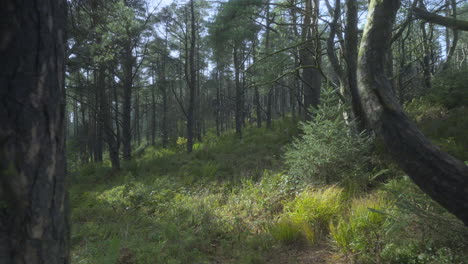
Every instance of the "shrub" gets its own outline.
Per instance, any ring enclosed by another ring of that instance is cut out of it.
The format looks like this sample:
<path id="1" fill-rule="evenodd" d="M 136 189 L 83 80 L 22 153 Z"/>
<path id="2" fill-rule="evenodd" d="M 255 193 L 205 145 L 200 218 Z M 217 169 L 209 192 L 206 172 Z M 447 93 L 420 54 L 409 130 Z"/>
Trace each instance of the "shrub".
<path id="1" fill-rule="evenodd" d="M 281 241 L 285 240 L 287 241 L 299 232 L 310 244 L 315 244 L 328 233 L 328 228 L 330 221 L 338 215 L 342 209 L 343 201 L 343 190 L 337 187 L 330 187 L 325 189 L 311 190 L 306 190 L 301 193 L 293 200 L 285 204 L 283 214 L 273 229 L 273 236 Z"/>
<path id="2" fill-rule="evenodd" d="M 301 128 L 304 134 L 299 138 L 294 140 L 292 144 L 286 150 L 285 156 L 289 174 L 304 179 L 310 179 L 314 182 L 319 183 L 330 183 L 340 181 L 344 181 L 351 177 L 353 181 L 359 181 L 366 185 L 368 178 L 363 171 L 362 167 L 369 163 L 369 159 L 371 147 L 371 138 L 362 134 L 357 134 L 350 131 L 353 124 L 347 125 L 343 117 L 344 106 L 339 103 L 337 96 L 330 91 L 324 91 L 324 95 L 322 105 L 315 113 L 314 120 L 306 123 L 301 123 Z"/>
<path id="3" fill-rule="evenodd" d="M 468 82 L 468 68 L 463 70 L 447 70 L 442 72 L 435 76 L 433 83 L 432 88 L 429 92 L 428 98 L 429 98 L 431 102 L 441 104 L 449 109 L 458 107 L 463 106 L 468 106 L 468 90 L 466 86 Z"/>
<path id="4" fill-rule="evenodd" d="M 281 242 L 286 244 L 290 244 L 295 243 L 299 241 L 301 237 L 301 227 L 296 224 L 298 223 L 296 223 L 289 218 L 288 217 L 284 217 L 284 218 L 277 219 L 279 220 L 269 228 L 269 231 L 273 238 Z"/>
<path id="5" fill-rule="evenodd" d="M 384 186 L 384 190 L 388 193 L 388 196 L 396 201 L 395 205 L 398 210 L 392 215 L 393 223 L 387 231 L 386 245 L 382 252 L 382 257 L 386 262 L 393 263 L 467 263 L 468 261 L 466 248 L 468 244 L 468 229 L 457 219 L 420 190 L 406 175 L 398 179 L 392 180 Z"/>
<path id="6" fill-rule="evenodd" d="M 381 195 L 372 195 L 366 198 L 354 199 L 351 203 L 350 211 L 348 215 L 340 218 L 338 221 L 330 223 L 330 230 L 331 236 L 337 247 L 347 256 L 352 256 L 354 260 L 358 260 L 363 263 L 374 261 L 380 259 L 380 254 L 384 246 L 385 226 L 389 223 L 387 220 L 388 215 L 384 213 L 390 205 Z"/>

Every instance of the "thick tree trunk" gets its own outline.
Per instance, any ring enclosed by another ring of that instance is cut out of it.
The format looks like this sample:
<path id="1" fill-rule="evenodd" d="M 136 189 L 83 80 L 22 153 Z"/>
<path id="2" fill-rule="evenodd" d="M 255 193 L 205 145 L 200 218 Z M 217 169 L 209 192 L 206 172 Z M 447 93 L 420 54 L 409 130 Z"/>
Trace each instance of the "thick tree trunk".
<path id="1" fill-rule="evenodd" d="M 50 1 L 25 1 L 3 0 L 0 4 L 0 96 L 0 244 L 0 264 L 69 264 L 69 245 L 68 198 L 65 186 L 66 166 L 64 137 L 65 113 L 65 92 L 64 87 L 66 2 L 58 0 Z"/>
<path id="2" fill-rule="evenodd" d="M 357 127 L 358 131 L 363 131 L 365 128 L 365 120 L 363 111 L 360 103 L 358 90 L 357 77 L 357 69 L 358 47 L 358 5 L 357 0 L 346 0 L 346 8 L 347 10 L 346 15 L 345 38 L 345 49 L 346 71 L 346 82 L 347 88 L 351 96 L 353 113 L 353 118 L 357 119 Z"/>
<path id="3" fill-rule="evenodd" d="M 468 167 L 464 163 L 445 153 L 435 146 L 420 132 L 412 121 L 407 117 L 391 89 L 391 84 L 387 76 L 385 76 L 386 53 L 390 47 L 390 41 L 393 23 L 400 4 L 400 0 L 372 0 L 369 7 L 368 17 L 361 44 L 358 66 L 358 77 L 360 98 L 369 125 L 379 135 L 394 158 L 402 168 L 423 191 L 468 225 Z"/>
<path id="4" fill-rule="evenodd" d="M 317 108 L 320 100 L 321 84 L 321 77 L 320 70 L 318 69 L 320 62 L 320 42 L 318 38 L 318 27 L 319 5 L 319 0 L 307 0 L 303 26 L 302 38 L 306 43 L 300 52 L 302 70 L 302 79 L 304 83 L 304 107 L 308 108 L 310 107 Z M 305 119 L 309 120 L 313 117 L 308 112 Z"/>

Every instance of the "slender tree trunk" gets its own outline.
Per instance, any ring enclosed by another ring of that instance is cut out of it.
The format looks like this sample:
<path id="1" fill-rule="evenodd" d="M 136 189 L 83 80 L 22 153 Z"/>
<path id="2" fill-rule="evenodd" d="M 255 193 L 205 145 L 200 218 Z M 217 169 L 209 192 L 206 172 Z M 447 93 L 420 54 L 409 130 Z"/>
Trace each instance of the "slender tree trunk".
<path id="1" fill-rule="evenodd" d="M 162 138 L 162 145 L 165 149 L 168 145 L 168 117 L 167 119 L 168 111 L 168 96 L 167 91 L 168 87 L 168 83 L 166 79 L 166 64 L 167 54 L 165 53 L 162 55 L 161 61 L 160 74 L 160 89 L 162 96 L 162 122 L 161 126 Z M 167 51 L 168 47 L 167 30 L 168 25 L 166 23 L 165 38 L 165 49 L 164 47 L 165 52 Z"/>
<path id="2" fill-rule="evenodd" d="M 131 102 L 132 98 L 133 68 L 133 57 L 131 44 L 130 37 L 125 43 L 125 52 L 123 60 L 123 73 L 124 77 L 123 82 L 123 94 L 122 133 L 123 152 L 123 156 L 124 160 L 131 160 L 131 152 L 132 148 L 131 143 L 132 138 L 131 127 Z"/>
<path id="3" fill-rule="evenodd" d="M 238 49 L 234 46 L 233 51 L 234 68 L 235 74 L 235 88 L 236 92 L 235 97 L 235 123 L 236 135 L 240 138 L 242 138 L 242 103 L 243 105 L 242 98 L 242 89 L 240 81 L 240 67 L 239 62 Z"/>
<path id="4" fill-rule="evenodd" d="M 422 33 L 423 49 L 424 54 L 422 63 L 423 71 L 424 84 L 426 89 L 430 89 L 432 86 L 431 81 L 432 77 L 430 67 L 430 60 L 431 56 L 430 51 L 430 44 L 427 35 L 426 27 L 425 26 L 426 22 L 421 22 L 420 24 L 420 28 Z"/>
<path id="5" fill-rule="evenodd" d="M 120 163 L 119 152 L 117 146 L 116 136 L 113 129 L 112 120 L 111 108 L 106 91 L 105 72 L 105 68 L 102 66 L 99 70 L 98 82 L 100 87 L 100 104 L 101 118 L 100 122 L 102 125 L 106 143 L 107 142 L 110 160 L 112 165 L 112 169 L 116 170 L 120 170 Z"/>
<path id="6" fill-rule="evenodd" d="M 133 128 L 134 132 L 134 137 L 136 141 L 137 145 L 137 147 L 140 146 L 141 142 L 140 119 L 140 96 L 138 91 L 137 88 L 135 92 L 134 115 L 134 124 Z"/>
<path id="7" fill-rule="evenodd" d="M 120 128 L 121 126 L 119 119 L 119 98 L 117 90 L 117 87 L 114 82 L 114 70 L 115 69 L 111 68 L 111 77 L 110 82 L 112 86 L 113 91 L 113 95 L 115 104 L 114 109 L 114 119 L 116 130 L 116 134 L 115 139 L 116 137 L 115 148 L 118 156 L 120 152 L 121 140 Z"/>
<path id="8" fill-rule="evenodd" d="M 259 92 L 258 87 L 255 87 L 255 91 L 254 98 L 256 110 L 257 120 L 257 127 L 260 128 L 262 127 L 262 111 L 261 107 L 260 96 Z"/>
<path id="9" fill-rule="evenodd" d="M 219 136 L 220 136 L 221 126 L 221 115 L 220 117 L 221 112 L 220 95 L 221 85 L 222 87 L 220 72 L 220 67 L 219 62 L 216 69 L 216 100 L 215 113 L 216 131 L 216 135 Z"/>
<path id="10" fill-rule="evenodd" d="M 93 73 L 95 98 L 94 102 L 95 102 L 94 120 L 95 126 L 95 134 L 96 136 L 94 140 L 94 161 L 101 163 L 103 160 L 103 143 L 104 139 L 103 137 L 102 110 L 100 106 L 100 100 L 101 100 L 100 96 L 101 90 L 105 88 L 103 88 L 104 83 L 100 83 L 99 80 L 100 76 L 97 70 Z"/>
<path id="11" fill-rule="evenodd" d="M 154 70 L 153 72 L 152 80 L 151 95 L 151 134 L 150 132 L 151 140 L 151 145 L 154 146 L 156 145 L 155 139 L 156 137 L 156 99 L 155 92 L 156 86 L 154 74 Z"/>
<path id="12" fill-rule="evenodd" d="M 267 102 L 266 119 L 266 126 L 267 128 L 271 128 L 272 126 L 272 110 L 273 92 L 274 88 L 272 86 L 269 91 L 267 97 Z"/>
<path id="13" fill-rule="evenodd" d="M 189 90 L 189 103 L 187 111 L 187 152 L 192 152 L 194 136 L 195 122 L 194 117 L 196 97 L 196 80 L 195 57 L 196 35 L 195 15 L 194 6 L 194 0 L 190 0 L 190 4 L 191 26 L 190 30 L 191 34 L 190 43 L 190 49 L 188 52 L 188 67 L 186 64 L 186 68 L 189 67 L 189 72 L 186 72 L 186 78 Z"/>
<path id="14" fill-rule="evenodd" d="M 400 4 L 400 0 L 371 0 L 369 7 L 367 23 L 364 30 L 359 54 L 358 71 L 359 94 L 368 124 L 382 139 L 391 154 L 401 167 L 422 190 L 461 220 L 468 226 L 468 166 L 444 152 L 434 145 L 420 132 L 416 126 L 406 115 L 391 89 L 391 82 L 385 74 L 386 53 L 390 47 L 392 28 Z"/>
<path id="15" fill-rule="evenodd" d="M 65 139 L 65 96 L 64 81 L 66 37 L 65 33 L 66 17 L 66 2 L 57 0 L 45 1 L 25 1 L 3 0 L 0 5 L 0 81 L 1 85 L 0 94 L 1 101 L 0 108 L 0 229 L 0 264 L 69 264 L 69 208 L 65 180 L 66 176 Z"/>
<path id="16" fill-rule="evenodd" d="M 162 145 L 165 149 L 168 145 L 168 121 L 167 117 L 168 111 L 168 103 L 167 88 L 167 84 L 168 86 L 165 76 L 165 69 L 163 66 L 162 72 L 163 72 L 161 80 L 162 103 L 163 110 L 162 113 Z"/>

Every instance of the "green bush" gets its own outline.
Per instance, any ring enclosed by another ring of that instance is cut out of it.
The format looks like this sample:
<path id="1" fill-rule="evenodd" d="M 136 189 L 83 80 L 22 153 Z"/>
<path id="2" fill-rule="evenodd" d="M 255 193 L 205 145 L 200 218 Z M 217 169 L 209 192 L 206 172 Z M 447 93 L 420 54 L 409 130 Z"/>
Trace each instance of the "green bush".
<path id="1" fill-rule="evenodd" d="M 327 235 L 329 223 L 340 213 L 344 204 L 343 197 L 343 190 L 337 187 L 330 187 L 328 188 L 312 190 L 309 189 L 302 192 L 293 200 L 285 204 L 284 209 L 284 213 L 280 216 L 279 221 L 275 224 L 271 230 L 273 236 L 279 240 L 287 242 L 300 233 L 305 240 L 312 244 L 316 243 Z"/>
<path id="2" fill-rule="evenodd" d="M 288 146 L 285 154 L 286 164 L 288 167 L 288 173 L 294 176 L 304 179 L 309 179 L 316 183 L 351 182 L 359 182 L 363 185 L 367 184 L 369 177 L 362 169 L 369 163 L 369 159 L 371 148 L 371 138 L 362 134 L 353 133 L 350 129 L 354 124 L 346 124 L 343 115 L 344 107 L 339 103 L 336 95 L 331 91 L 324 91 L 323 101 L 321 107 L 315 112 L 315 116 L 313 121 L 305 123 L 301 123 L 303 134 L 300 138 L 294 140 L 292 144 Z"/>
<path id="3" fill-rule="evenodd" d="M 464 106 L 468 106 L 468 68 L 463 70 L 447 70 L 440 73 L 434 77 L 433 81 L 432 88 L 429 92 L 428 98 L 429 98 L 431 102 L 441 104 L 449 109 Z"/>
<path id="4" fill-rule="evenodd" d="M 388 216 L 385 212 L 391 205 L 380 195 L 373 195 L 363 198 L 355 199 L 351 202 L 351 206 L 348 215 L 340 218 L 337 222 L 330 224 L 330 230 L 331 236 L 337 247 L 347 256 L 352 257 L 353 260 L 357 260 L 361 263 L 379 263 L 380 254 L 384 246 L 384 241 Z"/>
<path id="5" fill-rule="evenodd" d="M 392 224 L 386 231 L 386 244 L 381 254 L 382 258 L 389 263 L 468 263 L 467 249 L 468 241 L 468 229 L 457 219 L 420 190 L 407 176 L 389 182 L 383 187 L 389 198 L 396 201 L 396 209 L 392 215 Z"/>

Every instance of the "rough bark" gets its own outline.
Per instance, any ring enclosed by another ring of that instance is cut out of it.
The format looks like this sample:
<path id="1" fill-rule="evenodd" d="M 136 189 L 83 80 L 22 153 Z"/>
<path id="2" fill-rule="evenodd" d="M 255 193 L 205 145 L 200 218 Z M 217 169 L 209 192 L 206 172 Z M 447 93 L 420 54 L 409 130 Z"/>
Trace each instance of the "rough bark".
<path id="1" fill-rule="evenodd" d="M 310 107 L 317 108 L 320 100 L 321 82 L 321 77 L 320 70 L 318 69 L 320 62 L 320 42 L 318 38 L 318 27 L 319 5 L 319 0 L 307 0 L 305 5 L 306 5 L 303 27 L 302 37 L 306 44 L 304 46 L 300 51 L 301 65 L 303 67 L 302 78 L 304 85 L 304 105 L 307 109 Z M 309 112 L 308 111 L 305 118 L 309 120 L 312 118 Z"/>
<path id="2" fill-rule="evenodd" d="M 62 264 L 69 263 L 69 243 L 68 198 L 65 186 L 66 168 L 64 136 L 65 116 L 65 100 L 64 79 L 66 2 L 61 0 L 41 1 L 25 1 L 3 0 L 0 4 L 0 137 L 0 264 Z"/>
<path id="3" fill-rule="evenodd" d="M 386 53 L 390 47 L 390 41 L 393 23 L 400 4 L 400 0 L 372 0 L 369 6 L 368 17 L 360 48 L 358 68 L 359 93 L 368 124 L 381 138 L 391 154 L 401 167 L 422 190 L 461 220 L 468 226 L 468 167 L 462 162 L 443 152 L 426 138 L 406 115 L 391 89 L 391 83 L 384 73 L 386 61 Z"/>
<path id="4" fill-rule="evenodd" d="M 346 6 L 347 10 L 346 14 L 345 41 L 346 81 L 347 88 L 351 96 L 353 114 L 353 118 L 357 120 L 357 127 L 358 131 L 363 131 L 365 128 L 365 120 L 363 110 L 361 106 L 358 92 L 357 73 L 358 45 L 358 5 L 357 0 L 346 0 Z"/>
<path id="5" fill-rule="evenodd" d="M 417 7 L 413 9 L 414 17 L 424 20 L 424 21 L 440 25 L 451 28 L 454 30 L 457 30 L 468 31 L 468 21 L 461 20 L 442 16 L 435 14 L 429 12 L 422 8 L 417 8 Z"/>

